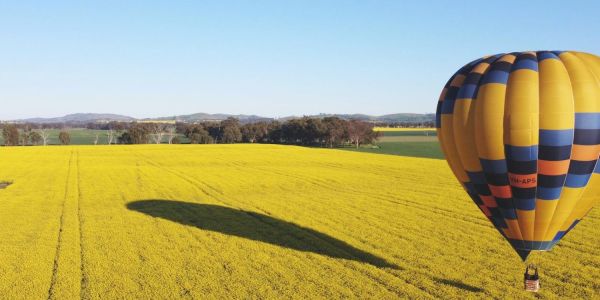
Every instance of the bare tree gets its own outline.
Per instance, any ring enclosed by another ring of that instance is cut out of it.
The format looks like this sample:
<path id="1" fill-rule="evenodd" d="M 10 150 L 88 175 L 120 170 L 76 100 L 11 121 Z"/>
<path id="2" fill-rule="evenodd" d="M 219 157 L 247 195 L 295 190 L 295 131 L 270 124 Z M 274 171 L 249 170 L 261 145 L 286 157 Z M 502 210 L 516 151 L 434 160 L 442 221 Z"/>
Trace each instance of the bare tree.
<path id="1" fill-rule="evenodd" d="M 347 133 L 350 140 L 358 149 L 361 144 L 366 143 L 370 143 L 377 139 L 379 132 L 373 131 L 373 126 L 370 124 L 362 121 L 356 120 L 350 120 L 347 124 Z"/>
<path id="2" fill-rule="evenodd" d="M 111 128 L 112 129 L 108 129 L 106 134 L 107 134 L 108 145 L 110 145 L 112 144 L 115 137 L 115 131 Z"/>
<path id="3" fill-rule="evenodd" d="M 38 132 L 41 137 L 43 145 L 46 146 L 50 135 L 50 130 L 47 128 L 43 128 L 42 126 L 42 128 L 38 130 Z"/>
<path id="4" fill-rule="evenodd" d="M 98 143 L 99 138 L 99 134 L 97 132 L 95 135 L 94 145 L 97 145 Z"/>
<path id="5" fill-rule="evenodd" d="M 171 144 L 172 144 L 174 137 L 175 139 L 176 133 L 176 127 L 174 126 L 169 126 L 165 129 L 167 129 L 167 133 L 168 143 Z"/>
<path id="6" fill-rule="evenodd" d="M 164 130 L 165 126 L 162 124 L 156 123 L 151 125 L 150 128 L 152 133 L 152 137 L 154 141 L 156 144 L 160 144 L 162 140 L 165 133 Z"/>

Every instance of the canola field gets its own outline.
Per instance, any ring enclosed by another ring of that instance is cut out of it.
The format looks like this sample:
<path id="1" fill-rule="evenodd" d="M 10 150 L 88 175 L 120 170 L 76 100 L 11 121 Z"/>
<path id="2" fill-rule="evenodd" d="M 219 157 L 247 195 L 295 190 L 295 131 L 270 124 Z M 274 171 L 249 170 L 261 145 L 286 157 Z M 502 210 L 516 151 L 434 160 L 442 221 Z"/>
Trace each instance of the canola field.
<path id="1" fill-rule="evenodd" d="M 419 128 L 399 127 L 375 127 L 374 126 L 373 131 L 384 132 L 402 132 L 421 131 L 436 131 L 436 128 Z"/>
<path id="2" fill-rule="evenodd" d="M 312 298 L 335 299 L 340 298 L 383 299 L 406 298 L 535 298 L 522 290 L 523 264 L 462 190 L 444 160 L 363 153 L 347 151 L 272 145 L 169 145 L 8 147 L 0 148 L 0 180 L 12 181 L 12 185 L 0 191 L 0 292 L 1 298 L 22 299 L 137 299 Z M 596 209 L 551 252 L 531 257 L 541 267 L 542 287 L 539 298 L 600 298 L 600 210 Z"/>

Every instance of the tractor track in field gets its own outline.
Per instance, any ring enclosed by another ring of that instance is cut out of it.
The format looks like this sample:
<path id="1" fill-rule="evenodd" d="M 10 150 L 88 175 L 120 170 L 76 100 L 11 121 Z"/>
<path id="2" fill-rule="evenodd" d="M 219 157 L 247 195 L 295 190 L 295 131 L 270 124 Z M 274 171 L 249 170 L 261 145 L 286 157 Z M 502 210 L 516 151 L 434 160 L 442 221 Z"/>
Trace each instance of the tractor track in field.
<path id="1" fill-rule="evenodd" d="M 178 275 L 175 280 L 180 289 L 180 297 L 188 299 L 192 299 L 194 298 L 190 295 L 191 291 L 183 284 L 182 284 Z M 169 241 L 169 244 L 175 244 L 175 242 L 172 238 L 172 236 L 162 231 L 159 227 L 159 223 L 158 219 L 154 219 L 153 224 L 157 229 L 156 233 L 161 235 L 166 241 Z M 143 190 L 144 187 L 143 180 L 140 168 L 140 163 L 136 161 L 136 186 L 139 190 Z M 135 281 L 141 291 L 144 287 L 144 281 L 137 279 Z M 127 205 L 127 196 L 121 191 L 120 195 L 124 205 Z M 138 250 L 137 254 L 139 259 L 144 262 L 146 259 L 143 254 Z M 186 226 L 185 230 L 191 234 L 192 232 L 191 228 Z M 212 257 L 217 257 L 217 253 L 213 251 L 211 253 Z M 205 246 L 205 245 L 199 242 L 199 246 Z M 203 247 L 204 249 L 209 250 L 209 247 Z M 198 238 L 194 236 L 195 239 L 198 240 Z"/>
<path id="2" fill-rule="evenodd" d="M 172 174 L 179 178 L 183 180 L 190 185 L 196 190 L 199 191 L 214 200 L 220 203 L 231 207 L 235 207 L 234 205 L 221 201 L 220 197 L 216 196 L 208 190 L 215 190 L 216 193 L 222 194 L 221 192 L 211 187 L 207 184 L 196 179 L 185 176 L 158 164 L 153 161 L 148 157 L 140 153 L 138 153 L 144 160 L 147 164 L 162 171 Z M 205 245 L 205 242 L 198 237 L 198 235 L 194 233 L 196 230 L 189 226 L 185 226 L 185 231 L 192 236 L 198 245 L 203 246 Z M 219 253 L 208 247 L 202 247 L 214 257 L 219 257 Z M 181 284 L 178 284 L 183 292 L 181 297 L 188 296 L 189 292 L 185 286 Z M 214 235 L 210 235 L 207 237 L 213 241 L 213 242 L 218 243 L 216 238 Z M 163 234 L 163 235 L 167 240 L 171 239 L 169 235 Z M 183 211 L 183 213 L 187 213 L 187 211 Z"/>
<path id="3" fill-rule="evenodd" d="M 430 206 L 414 201 L 403 199 L 399 201 L 395 201 L 386 195 L 372 194 L 371 196 L 380 201 L 402 206 L 413 208 L 429 212 L 433 209 L 435 214 L 449 218 L 455 217 L 465 222 L 482 226 L 486 226 L 485 221 L 473 216 L 469 216 L 461 215 L 453 211 L 437 207 Z M 268 174 L 273 174 L 293 179 L 313 185 L 318 187 L 328 189 L 340 193 L 355 193 L 359 191 L 352 188 L 345 190 L 337 189 L 321 180 L 315 179 L 309 177 L 261 168 L 253 168 L 250 170 L 259 171 Z M 416 288 L 430 296 L 435 297 L 435 294 L 431 293 L 424 288 L 414 284 L 403 278 L 396 272 L 386 269 L 381 269 L 387 274 L 407 284 Z M 347 267 L 356 270 L 376 282 L 386 287 L 387 290 L 401 296 L 402 294 L 396 292 L 385 284 L 385 282 L 365 271 L 358 270 L 348 263 L 342 263 Z M 403 262 L 404 266 L 397 266 L 402 270 L 420 273 L 424 275 L 428 275 L 426 272 L 410 266 L 410 261 L 393 255 L 393 257 Z M 370 247 L 377 249 L 376 245 L 360 240 Z M 230 164 L 239 168 L 237 169 L 245 168 L 249 168 L 235 163 Z M 376 224 L 369 225 L 382 230 L 388 230 Z M 421 234 L 419 231 L 413 231 L 417 234 Z M 322 241 L 331 246 L 328 242 Z M 345 253 L 351 257 L 351 254 Z M 359 207 L 352 207 L 357 209 Z"/>
<path id="4" fill-rule="evenodd" d="M 264 224 L 271 227 L 275 226 L 252 213 L 242 209 L 231 203 L 223 201 L 217 196 L 196 185 L 202 185 L 214 190 L 214 189 L 207 184 L 195 178 L 185 174 L 171 170 L 154 162 L 147 156 L 138 152 L 138 155 L 144 159 L 146 163 L 161 170 L 172 174 L 187 182 L 214 200 L 223 204 L 244 212 L 251 217 Z M 400 297 L 404 295 L 402 291 L 396 290 L 394 286 L 389 285 L 381 279 L 367 270 L 356 268 L 346 261 L 348 259 L 342 259 L 341 261 L 344 266 L 360 273 L 364 276 L 370 279 L 388 291 Z M 345 250 L 338 247 L 316 236 L 309 231 L 305 230 L 304 227 L 298 225 L 299 228 L 302 228 L 305 233 L 310 236 L 346 255 L 350 258 L 354 258 L 358 262 L 363 262 L 359 258 Z M 382 268 L 378 267 L 378 269 L 383 271 L 384 274 L 391 276 L 421 291 L 428 296 L 433 297 L 435 296 L 422 287 L 413 284 L 393 272 L 389 271 L 388 268 Z M 259 208 L 255 208 L 269 216 L 270 213 Z M 363 251 L 357 248 L 359 251 Z M 368 262 L 363 263 L 370 264 Z"/>
<path id="5" fill-rule="evenodd" d="M 77 220 L 79 235 L 79 241 L 80 269 L 81 273 L 80 294 L 80 299 L 90 299 L 89 290 L 89 279 L 87 276 L 87 272 L 84 261 L 85 253 L 84 245 L 83 224 L 84 222 L 82 216 L 81 201 L 82 197 L 81 184 L 81 173 L 79 152 L 78 151 L 76 160 L 77 174 L 77 178 L 76 182 L 77 188 Z"/>
<path id="6" fill-rule="evenodd" d="M 449 218 L 455 217 L 465 222 L 481 226 L 485 226 L 485 220 L 481 220 L 477 217 L 457 213 L 451 210 L 432 206 L 405 199 L 394 200 L 385 195 L 372 195 L 374 199 L 396 205 L 408 207 L 421 210 L 425 212 L 433 212 L 437 215 Z M 221 200 L 223 193 L 218 191 L 218 196 L 208 191 L 209 189 L 216 190 L 205 182 L 181 172 L 171 170 L 151 160 L 148 156 L 138 153 L 148 164 L 161 170 L 172 174 L 182 179 L 213 199 L 225 205 L 245 211 L 234 204 Z M 333 187 L 322 181 L 298 175 L 277 171 L 268 170 L 263 168 L 253 168 L 237 164 L 229 164 L 241 169 L 252 170 L 286 177 L 305 182 L 309 184 L 341 193 L 356 193 L 357 191 L 351 188 L 347 190 L 343 190 Z M 401 291 L 395 291 L 393 286 L 389 286 L 385 281 L 367 270 L 359 269 L 342 259 L 341 261 L 344 266 L 358 272 L 397 296 L 402 296 Z M 385 268 L 378 268 L 385 274 L 393 277 L 417 289 L 431 297 L 436 296 L 425 288 L 412 283 L 408 279 L 404 278 L 395 271 Z M 401 271 L 406 271 L 427 274 L 416 268 L 410 267 L 410 261 L 395 256 L 393 257 L 403 262 L 403 266 L 398 266 Z M 352 258 L 357 258 L 353 255 L 313 235 L 306 231 L 308 235 Z M 245 212 L 265 225 L 274 226 L 250 212 Z M 253 207 L 266 215 L 271 215 L 270 213 L 258 207 Z M 375 245 L 367 243 L 367 245 L 377 249 Z M 380 226 L 373 224 L 374 228 Z M 415 233 L 420 233 L 417 229 Z M 205 188 L 198 186 L 203 185 Z"/>
<path id="7" fill-rule="evenodd" d="M 374 199 L 392 204 L 418 209 L 428 213 L 434 211 L 434 214 L 448 218 L 456 217 L 464 222 L 481 226 L 485 226 L 485 220 L 481 220 L 474 216 L 466 215 L 457 213 L 451 210 L 420 203 L 415 201 L 404 199 L 394 200 L 386 195 L 377 195 L 372 195 Z M 234 204 L 221 200 L 223 193 L 215 189 L 208 184 L 194 177 L 188 175 L 184 173 L 171 170 L 151 160 L 148 156 L 138 153 L 149 164 L 159 169 L 177 176 L 201 191 L 212 199 L 225 205 L 245 211 Z M 229 164 L 239 169 L 243 169 L 273 174 L 286 177 L 305 182 L 312 185 L 342 193 L 354 193 L 358 191 L 351 188 L 347 190 L 338 189 L 320 180 L 314 180 L 313 178 L 277 171 L 268 170 L 263 168 L 254 168 L 235 163 Z M 356 271 L 380 285 L 390 292 L 398 296 L 402 296 L 401 291 L 395 291 L 393 286 L 388 285 L 385 281 L 367 270 L 357 268 L 342 258 L 341 262 L 345 267 Z M 386 268 L 378 268 L 385 274 L 403 282 L 419 290 L 429 297 L 437 297 L 425 288 L 410 282 L 410 280 L 404 278 L 396 271 Z M 414 272 L 429 276 L 426 272 L 410 266 L 410 261 L 396 256 L 392 256 L 404 263 L 399 266 L 400 271 Z M 347 255 L 350 257 L 357 258 L 353 255 L 307 232 L 311 236 Z M 246 212 L 251 216 L 255 218 L 262 223 L 270 226 L 274 225 L 264 221 L 258 216 L 250 212 Z M 254 208 L 267 215 L 271 215 L 270 213 L 256 206 Z M 219 196 L 207 191 L 210 189 L 217 191 Z M 377 249 L 375 245 L 368 243 L 367 245 Z M 204 188 L 197 185 L 205 186 Z"/>
<path id="8" fill-rule="evenodd" d="M 209 187 L 209 185 L 197 179 L 186 174 L 174 171 L 164 167 L 156 163 L 146 156 L 140 153 L 137 153 L 149 164 L 159 169 L 172 174 L 182 179 L 201 191 L 214 200 L 228 206 L 239 209 L 263 224 L 270 226 L 275 226 L 265 221 L 257 215 L 239 208 L 237 205 L 223 201 L 218 197 L 197 186 L 199 184 Z M 345 267 L 356 271 L 360 273 L 364 276 L 372 280 L 390 292 L 398 296 L 403 296 L 402 291 L 397 291 L 382 280 L 367 270 L 356 268 L 344 259 L 340 261 Z M 378 269 L 383 271 L 384 274 L 391 276 L 423 292 L 429 296 L 434 296 L 425 289 L 414 284 L 401 277 L 387 268 L 378 268 Z M 314 238 L 344 254 L 349 258 L 353 258 L 359 262 L 363 261 L 351 253 L 332 244 L 318 237 L 306 230 L 303 230 L 306 234 Z M 298 179 L 313 183 L 311 179 L 304 178 L 300 176 L 287 174 L 280 172 L 272 172 L 273 173 Z M 255 208 L 267 215 L 271 215 L 270 213 L 255 206 Z M 406 267 L 395 266 L 402 270 Z M 263 169 L 262 171 L 267 173 L 271 172 Z M 321 184 L 321 187 L 327 187 Z M 299 226 L 301 228 L 305 227 Z"/>
<path id="9" fill-rule="evenodd" d="M 420 203 L 414 201 L 403 199 L 396 201 L 386 195 L 372 194 L 369 197 L 395 205 L 400 205 L 418 209 L 429 212 L 433 210 L 438 214 L 450 218 L 458 218 L 470 223 L 484 226 L 486 225 L 485 220 L 478 218 L 479 217 L 461 214 L 451 210 Z M 336 188 L 335 185 L 330 184 L 326 181 L 299 175 L 292 174 L 284 172 L 265 169 L 260 167 L 254 168 L 248 167 L 238 163 L 230 163 L 239 168 L 245 168 L 245 170 L 258 171 L 269 174 L 291 178 L 300 181 L 322 188 L 337 192 L 343 194 L 359 194 L 361 191 L 350 186 L 343 189 L 341 188 Z M 414 192 L 422 192 L 417 190 Z M 358 207 L 352 207 L 356 209 Z"/>
<path id="10" fill-rule="evenodd" d="M 65 219 L 68 215 L 67 208 L 67 203 L 74 194 L 76 198 L 75 204 L 76 206 L 76 211 L 72 211 L 77 219 L 77 228 L 73 229 L 80 238 L 75 242 L 79 244 L 79 255 L 81 276 L 79 293 L 81 299 L 89 299 L 87 287 L 88 281 L 84 264 L 84 256 L 81 213 L 80 200 L 81 200 L 80 177 L 80 167 L 79 152 L 72 151 L 70 156 L 66 182 L 60 222 L 59 228 L 58 241 L 55 254 L 52 276 L 47 299 L 57 299 L 56 289 L 59 279 L 59 269 L 62 265 L 61 260 L 64 238 L 63 234 L 65 230 Z M 70 186 L 71 182 L 75 186 Z"/>
<path id="11" fill-rule="evenodd" d="M 71 173 L 73 156 L 74 156 L 74 152 L 72 150 L 71 153 L 68 164 L 67 177 L 65 183 L 65 191 L 63 196 L 63 200 L 59 225 L 59 228 L 57 240 L 57 244 L 54 258 L 52 275 L 48 291 L 48 295 L 47 299 L 52 299 L 54 294 L 54 290 L 56 285 L 58 273 L 58 269 L 61 247 L 62 241 L 63 235 L 62 237 L 65 215 L 65 209 L 68 195 L 69 191 L 69 182 Z"/>
<path id="12" fill-rule="evenodd" d="M 425 213 L 433 213 L 437 215 L 441 218 L 457 219 L 470 224 L 474 224 L 478 226 L 488 226 L 487 221 L 478 217 L 467 215 L 448 209 L 433 206 L 405 199 L 398 199 L 382 194 L 371 194 L 370 197 L 377 200 L 397 206 L 403 206 L 419 210 Z M 230 165 L 235 166 L 240 170 L 249 171 L 257 171 L 265 173 L 289 178 L 310 184 L 342 194 L 358 194 L 360 191 L 351 187 L 344 189 L 337 188 L 333 185 L 329 184 L 325 181 L 299 175 L 278 171 L 269 170 L 264 168 L 253 168 L 233 161 Z M 379 225 L 381 224 L 369 222 L 369 226 L 373 228 L 391 234 L 395 233 L 388 228 Z M 360 239 L 362 243 L 375 249 L 381 249 L 378 246 Z M 356 206 L 349 204 L 350 209 L 355 212 L 364 210 Z M 417 235 L 428 236 L 423 234 L 421 230 L 411 230 Z M 343 213 L 351 217 L 355 214 L 344 211 L 338 213 Z M 402 228 L 401 231 L 406 233 L 406 228 Z M 415 192 L 423 193 L 417 190 Z"/>

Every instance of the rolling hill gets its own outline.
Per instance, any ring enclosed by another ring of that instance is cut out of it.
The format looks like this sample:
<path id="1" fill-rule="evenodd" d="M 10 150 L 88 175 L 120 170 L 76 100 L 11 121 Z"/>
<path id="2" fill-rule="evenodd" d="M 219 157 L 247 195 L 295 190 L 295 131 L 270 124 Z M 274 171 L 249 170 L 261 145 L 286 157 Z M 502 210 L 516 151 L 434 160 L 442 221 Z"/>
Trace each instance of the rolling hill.
<path id="1" fill-rule="evenodd" d="M 114 121 L 126 122 L 141 121 L 160 121 L 173 120 L 189 123 L 207 121 L 220 121 L 232 117 L 237 119 L 244 123 L 249 123 L 261 121 L 270 121 L 275 120 L 284 121 L 304 117 L 302 116 L 289 116 L 277 119 L 255 115 L 237 114 L 225 114 L 219 113 L 215 114 L 203 113 L 151 118 L 143 118 L 139 119 L 125 115 L 102 113 L 75 113 L 61 117 L 45 118 L 41 117 L 12 120 L 12 122 L 25 123 L 100 123 Z M 336 116 L 342 119 L 354 119 L 372 122 L 386 122 L 390 123 L 401 122 L 426 122 L 435 120 L 435 114 L 398 113 L 396 114 L 389 114 L 377 116 L 362 114 L 325 114 L 309 115 L 306 117 L 320 118 Z"/>

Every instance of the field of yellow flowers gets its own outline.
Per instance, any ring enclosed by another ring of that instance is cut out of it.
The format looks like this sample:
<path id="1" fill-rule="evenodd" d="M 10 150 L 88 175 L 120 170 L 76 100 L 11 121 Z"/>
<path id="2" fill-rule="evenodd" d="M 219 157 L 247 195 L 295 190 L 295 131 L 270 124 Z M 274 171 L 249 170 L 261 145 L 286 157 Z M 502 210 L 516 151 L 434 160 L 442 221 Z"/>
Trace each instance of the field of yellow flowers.
<path id="1" fill-rule="evenodd" d="M 0 294 L 2 298 L 32 299 L 189 298 L 328 298 L 525 298 L 534 296 L 522 291 L 523 264 L 461 189 L 443 160 L 274 145 L 143 145 L 135 146 L 0 147 L 0 181 L 11 181 L 12 185 L 0 191 Z M 551 252 L 532 256 L 542 270 L 542 298 L 598 298 L 600 292 L 600 212 L 597 208 Z"/>
<path id="2" fill-rule="evenodd" d="M 414 128 L 396 127 L 375 127 L 374 126 L 373 131 L 384 132 L 402 132 L 421 131 L 434 131 L 437 129 L 435 128 L 424 128 L 418 127 Z"/>

